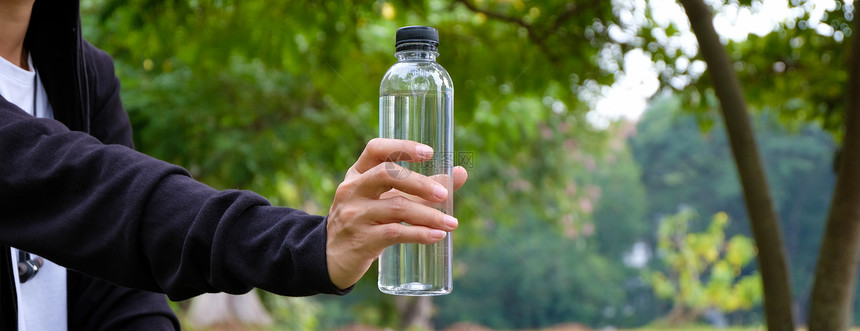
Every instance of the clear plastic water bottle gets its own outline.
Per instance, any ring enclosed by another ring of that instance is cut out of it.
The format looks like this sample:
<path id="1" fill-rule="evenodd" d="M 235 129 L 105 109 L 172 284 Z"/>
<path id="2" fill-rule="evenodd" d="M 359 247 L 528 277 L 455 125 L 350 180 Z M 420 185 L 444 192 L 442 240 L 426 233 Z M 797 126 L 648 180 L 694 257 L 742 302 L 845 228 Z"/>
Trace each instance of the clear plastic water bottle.
<path id="1" fill-rule="evenodd" d="M 425 144 L 433 148 L 434 152 L 432 159 L 422 162 L 398 162 L 408 170 L 392 174 L 397 177 L 405 177 L 414 172 L 433 177 L 450 192 L 446 200 L 440 203 L 429 203 L 433 207 L 450 215 L 453 215 L 453 182 L 452 177 L 453 155 L 453 83 L 447 71 L 437 63 L 438 32 L 435 28 L 423 26 L 411 26 L 398 29 L 396 34 L 395 55 L 398 61 L 386 73 L 380 85 L 380 137 L 411 140 Z M 385 249 L 379 260 L 379 274 L 378 287 L 382 292 L 397 295 L 427 296 L 449 294 L 452 289 L 452 243 L 451 232 L 437 244 L 398 244 Z"/>

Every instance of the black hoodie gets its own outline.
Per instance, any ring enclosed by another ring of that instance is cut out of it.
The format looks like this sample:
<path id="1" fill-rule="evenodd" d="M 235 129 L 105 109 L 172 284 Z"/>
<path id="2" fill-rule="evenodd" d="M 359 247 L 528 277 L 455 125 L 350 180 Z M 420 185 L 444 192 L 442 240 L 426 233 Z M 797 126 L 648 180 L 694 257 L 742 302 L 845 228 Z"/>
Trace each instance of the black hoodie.
<path id="1" fill-rule="evenodd" d="M 192 179 L 186 170 L 133 151 L 131 129 L 119 96 L 119 86 L 110 57 L 81 39 L 78 1 L 36 0 L 25 43 L 51 102 L 55 120 L 37 119 L 0 97 L 0 246 L 0 328 L 14 328 L 16 313 L 9 246 L 35 253 L 69 269 L 69 328 L 96 329 L 114 317 L 125 323 L 148 313 L 177 327 L 174 316 L 165 308 L 164 298 L 139 291 L 123 289 L 71 271 L 74 270 L 130 288 L 163 293 L 178 301 L 207 292 L 245 293 L 255 286 L 281 295 L 345 294 L 331 283 L 327 269 L 325 247 L 325 218 L 288 208 L 272 207 L 267 200 L 251 192 L 234 190 L 217 191 Z M 119 305 L 135 295 L 141 301 L 136 312 L 133 304 Z M 109 305 L 133 308 L 129 311 L 113 311 Z"/>

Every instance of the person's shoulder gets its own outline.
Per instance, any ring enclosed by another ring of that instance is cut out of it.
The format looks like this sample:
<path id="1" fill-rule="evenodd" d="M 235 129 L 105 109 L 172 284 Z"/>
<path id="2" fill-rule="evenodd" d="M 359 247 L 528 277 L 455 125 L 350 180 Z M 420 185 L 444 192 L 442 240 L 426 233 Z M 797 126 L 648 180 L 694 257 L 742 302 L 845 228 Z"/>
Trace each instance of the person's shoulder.
<path id="1" fill-rule="evenodd" d="M 90 100 L 89 105 L 91 107 L 89 111 L 91 134 L 105 144 L 121 144 L 129 147 L 133 146 L 131 135 L 131 129 L 128 117 L 122 105 L 120 97 L 120 82 L 115 73 L 113 60 L 107 53 L 89 43 L 84 40 L 82 44 L 82 57 L 84 64 L 86 78 L 85 82 Z"/>
<path id="2" fill-rule="evenodd" d="M 114 76 L 114 65 L 113 60 L 109 54 L 93 45 L 86 40 L 82 40 L 82 52 L 84 60 L 87 64 L 87 68 L 91 71 L 91 74 L 97 75 L 97 78 L 109 78 Z"/>

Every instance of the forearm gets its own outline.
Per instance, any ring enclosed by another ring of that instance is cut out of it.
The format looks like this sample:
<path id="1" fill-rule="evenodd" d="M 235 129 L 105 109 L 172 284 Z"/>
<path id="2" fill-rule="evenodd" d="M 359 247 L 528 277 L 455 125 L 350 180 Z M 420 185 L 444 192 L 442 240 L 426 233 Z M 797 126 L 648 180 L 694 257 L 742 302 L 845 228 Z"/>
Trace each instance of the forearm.
<path id="1" fill-rule="evenodd" d="M 5 213 L 0 218 L 0 242 L 44 256 L 60 264 L 125 286 L 166 293 L 174 299 L 182 299 L 205 292 L 222 291 L 240 293 L 257 286 L 280 294 L 305 295 L 320 292 L 337 292 L 328 279 L 325 261 L 325 234 L 323 218 L 284 208 L 271 207 L 263 197 L 244 191 L 217 191 L 192 180 L 183 169 L 116 145 L 104 145 L 87 134 L 69 131 L 57 122 L 27 118 L 25 114 L 6 109 L 0 106 L 0 209 Z"/>
<path id="2" fill-rule="evenodd" d="M 147 206 L 141 228 L 141 238 L 148 238 L 145 255 L 158 259 L 150 262 L 160 267 L 154 268 L 160 287 L 172 289 L 171 297 L 182 298 L 197 294 L 201 291 L 210 292 L 214 290 L 232 293 L 243 293 L 256 286 L 275 293 L 298 296 L 320 293 L 343 293 L 332 286 L 327 271 L 325 251 L 325 221 L 323 217 L 311 215 L 293 209 L 269 206 L 266 200 L 250 192 L 230 190 L 218 192 L 186 177 L 174 177 L 168 179 L 157 188 Z M 184 220 L 182 225 L 174 224 L 175 219 Z M 183 233 L 184 237 L 177 237 L 171 233 Z M 194 288 L 200 284 L 205 284 L 208 288 Z M 184 199 L 175 199 L 181 195 Z"/>

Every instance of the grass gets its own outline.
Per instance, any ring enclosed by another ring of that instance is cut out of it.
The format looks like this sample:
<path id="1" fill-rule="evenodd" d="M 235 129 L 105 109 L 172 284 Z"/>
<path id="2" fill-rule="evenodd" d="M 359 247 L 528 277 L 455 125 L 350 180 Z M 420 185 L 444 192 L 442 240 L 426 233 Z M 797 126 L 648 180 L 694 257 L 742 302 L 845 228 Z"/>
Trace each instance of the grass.
<path id="1" fill-rule="evenodd" d="M 767 330 L 765 326 L 749 327 L 738 327 L 716 328 L 711 326 L 699 325 L 690 325 L 692 326 L 673 327 L 669 328 L 663 327 L 646 327 L 631 329 L 619 329 L 619 331 L 765 331 Z M 860 327 L 851 328 L 852 331 L 860 331 Z M 798 328 L 797 331 L 806 331 L 806 328 Z"/>
<path id="2" fill-rule="evenodd" d="M 673 328 L 659 327 L 646 327 L 631 329 L 619 329 L 622 331 L 689 331 L 758 331 L 764 331 L 767 329 L 763 326 L 755 327 L 738 327 L 716 328 L 711 326 L 697 325 L 692 326 L 672 327 Z M 806 329 L 798 329 L 798 331 L 804 330 Z"/>

